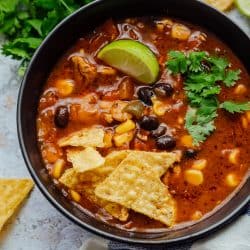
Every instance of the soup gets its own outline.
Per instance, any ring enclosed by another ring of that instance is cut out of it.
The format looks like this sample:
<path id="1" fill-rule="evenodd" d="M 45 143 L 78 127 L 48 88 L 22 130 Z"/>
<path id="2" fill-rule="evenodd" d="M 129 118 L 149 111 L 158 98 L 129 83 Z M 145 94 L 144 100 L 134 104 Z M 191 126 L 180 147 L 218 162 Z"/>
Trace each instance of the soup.
<path id="1" fill-rule="evenodd" d="M 38 143 L 45 166 L 53 179 L 55 184 L 70 201 L 89 214 L 98 219 L 123 229 L 140 231 L 162 229 L 174 226 L 184 222 L 199 220 L 221 203 L 240 185 L 249 170 L 250 116 L 250 100 L 249 75 L 241 62 L 225 44 L 212 34 L 202 28 L 174 19 L 158 17 L 132 18 L 121 20 L 109 20 L 92 32 L 79 39 L 74 45 L 58 62 L 49 76 L 40 99 L 37 118 L 37 133 Z"/>

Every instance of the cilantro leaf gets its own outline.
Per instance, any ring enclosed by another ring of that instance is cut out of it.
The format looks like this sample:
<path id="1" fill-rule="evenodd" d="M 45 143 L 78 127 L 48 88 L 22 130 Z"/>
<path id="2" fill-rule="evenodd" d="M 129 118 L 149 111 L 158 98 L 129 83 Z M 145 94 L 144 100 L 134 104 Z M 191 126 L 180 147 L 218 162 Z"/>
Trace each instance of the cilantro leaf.
<path id="1" fill-rule="evenodd" d="M 43 22 L 41 21 L 43 20 L 37 19 L 29 19 L 31 20 L 27 20 L 27 24 L 28 24 L 35 30 L 36 30 L 39 35 L 42 36 L 42 32 L 41 27 Z"/>
<path id="2" fill-rule="evenodd" d="M 232 113 L 241 113 L 245 111 L 249 111 L 250 109 L 250 102 L 238 103 L 230 101 L 226 101 L 220 104 L 220 108 L 224 109 L 229 112 Z"/>
<path id="3" fill-rule="evenodd" d="M 58 5 L 57 1 L 53 0 L 36 0 L 34 1 L 36 5 L 36 6 L 41 7 L 44 9 L 51 10 L 55 9 Z"/>
<path id="4" fill-rule="evenodd" d="M 188 60 L 186 60 L 186 57 L 184 53 L 179 51 L 170 51 L 168 55 L 168 57 L 171 59 L 167 61 L 167 66 L 174 74 L 181 73 L 183 73 L 182 74 L 186 72 L 188 67 Z"/>
<path id="5" fill-rule="evenodd" d="M 219 71 L 221 72 L 225 70 L 229 65 L 229 63 L 227 59 L 221 57 L 211 56 L 209 57 L 207 57 L 207 61 L 212 65 L 212 71 Z"/>
<path id="6" fill-rule="evenodd" d="M 182 73 L 184 78 L 184 87 L 190 107 L 186 114 L 185 123 L 185 127 L 193 138 L 194 145 L 198 145 L 202 142 L 215 130 L 214 121 L 217 116 L 218 107 L 223 108 L 232 113 L 237 112 L 241 112 L 245 110 L 249 110 L 250 103 L 239 104 L 231 102 L 225 102 L 220 105 L 216 96 L 221 93 L 221 87 L 218 83 L 224 82 L 226 87 L 230 87 L 234 85 L 239 78 L 240 70 L 228 70 L 229 64 L 228 60 L 222 57 L 214 56 L 210 56 L 204 51 L 186 53 L 175 51 L 170 51 L 166 65 L 173 73 Z"/>
<path id="7" fill-rule="evenodd" d="M 1 11 L 8 13 L 13 12 L 15 9 L 19 1 L 20 0 L 0 0 L 0 7 Z"/>
<path id="8" fill-rule="evenodd" d="M 224 83 L 227 87 L 231 87 L 235 85 L 237 80 L 239 80 L 240 76 L 239 78 L 239 75 L 241 71 L 239 70 L 228 70 L 226 73 L 225 77 L 223 81 Z"/>
<path id="9" fill-rule="evenodd" d="M 3 54 L 22 61 L 20 72 L 24 72 L 24 69 L 35 51 L 41 42 L 52 29 L 65 17 L 70 14 L 84 4 L 94 1 L 92 0 L 20 0 L 0 0 L 0 33 L 5 35 L 7 39 L 1 49 Z"/>
<path id="10" fill-rule="evenodd" d="M 206 53 L 204 52 L 192 52 L 190 53 L 188 58 L 190 63 L 189 68 L 189 70 L 193 72 L 197 72 L 202 71 L 202 67 L 203 69 L 201 62 L 205 59 L 206 55 Z"/>
<path id="11" fill-rule="evenodd" d="M 185 126 L 191 136 L 192 136 L 194 145 L 197 146 L 206 139 L 206 137 L 210 135 L 214 130 L 215 128 L 213 119 L 209 119 L 211 118 L 208 115 L 207 119 L 202 122 L 197 120 L 198 116 L 197 115 L 198 112 L 195 109 L 189 108 L 186 114 L 185 121 L 186 121 Z"/>

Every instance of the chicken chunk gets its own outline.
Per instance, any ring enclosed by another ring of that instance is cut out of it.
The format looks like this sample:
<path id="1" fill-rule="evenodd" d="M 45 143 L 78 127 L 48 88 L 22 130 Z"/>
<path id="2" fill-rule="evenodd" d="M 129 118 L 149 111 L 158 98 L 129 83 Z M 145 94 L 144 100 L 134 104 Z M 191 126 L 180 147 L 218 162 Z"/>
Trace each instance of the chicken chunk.
<path id="1" fill-rule="evenodd" d="M 87 61 L 87 60 L 79 56 L 74 56 L 70 58 L 73 65 L 73 69 L 74 77 L 77 82 L 83 82 L 85 87 L 86 86 L 87 86 L 94 81 L 97 75 L 97 71 L 96 67 L 88 62 Z"/>

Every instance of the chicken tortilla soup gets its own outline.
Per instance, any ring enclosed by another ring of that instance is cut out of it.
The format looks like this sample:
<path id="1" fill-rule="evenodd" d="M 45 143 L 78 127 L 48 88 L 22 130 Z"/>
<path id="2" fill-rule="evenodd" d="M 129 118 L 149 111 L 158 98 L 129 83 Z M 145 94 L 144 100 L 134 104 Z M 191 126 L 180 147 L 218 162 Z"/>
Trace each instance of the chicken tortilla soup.
<path id="1" fill-rule="evenodd" d="M 185 222 L 199 220 L 221 203 L 245 180 L 250 164 L 250 76 L 240 61 L 226 45 L 215 36 L 202 28 L 178 20 L 161 17 L 145 17 L 119 20 L 108 20 L 92 32 L 81 37 L 74 45 L 58 62 L 49 76 L 40 98 L 37 119 L 37 133 L 38 143 L 45 165 L 55 184 L 70 201 L 84 212 L 111 225 L 127 230 L 142 231 L 169 228 Z"/>

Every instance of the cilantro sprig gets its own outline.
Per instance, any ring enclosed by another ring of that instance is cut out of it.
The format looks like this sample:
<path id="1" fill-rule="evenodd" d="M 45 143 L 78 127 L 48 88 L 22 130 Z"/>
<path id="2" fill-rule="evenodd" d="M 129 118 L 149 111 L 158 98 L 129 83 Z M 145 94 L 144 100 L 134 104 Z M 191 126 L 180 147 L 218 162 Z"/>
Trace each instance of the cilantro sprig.
<path id="1" fill-rule="evenodd" d="M 42 41 L 55 26 L 64 18 L 83 5 L 93 1 L 91 0 L 0 0 L 0 33 L 5 35 L 6 40 L 2 47 L 2 53 L 15 59 L 23 61 L 20 68 L 20 74 L 24 73 L 25 68 L 31 57 Z"/>
<path id="2" fill-rule="evenodd" d="M 231 113 L 240 113 L 244 111 L 250 110 L 250 102 L 242 103 L 238 103 L 230 101 L 226 101 L 220 104 L 219 103 L 217 96 L 221 91 L 221 83 L 228 87 L 233 87 L 240 78 L 240 70 L 235 70 L 229 69 L 229 64 L 228 60 L 222 57 L 212 56 L 203 51 L 186 53 L 179 51 L 170 51 L 168 55 L 168 60 L 166 63 L 167 68 L 174 74 L 181 73 L 184 77 L 184 87 L 189 103 L 189 107 L 185 119 L 185 127 L 193 138 L 194 145 L 198 145 L 206 140 L 206 139 L 215 129 L 214 121 L 217 116 L 217 110 L 221 108 Z"/>

